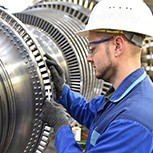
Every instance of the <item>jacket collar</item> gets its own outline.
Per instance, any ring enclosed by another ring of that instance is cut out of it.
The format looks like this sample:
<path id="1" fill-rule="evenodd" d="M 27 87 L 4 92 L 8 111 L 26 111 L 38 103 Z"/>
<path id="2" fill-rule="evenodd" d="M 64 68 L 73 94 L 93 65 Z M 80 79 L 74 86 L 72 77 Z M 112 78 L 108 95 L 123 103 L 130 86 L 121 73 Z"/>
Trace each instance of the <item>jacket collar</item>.
<path id="1" fill-rule="evenodd" d="M 113 94 L 109 100 L 109 101 L 113 102 L 117 102 L 124 98 L 132 89 L 146 77 L 146 72 L 145 72 L 143 67 L 142 67 L 138 69 L 133 72 L 128 76 L 124 79 L 117 89 L 115 90 Z M 111 88 L 113 88 L 112 86 Z"/>

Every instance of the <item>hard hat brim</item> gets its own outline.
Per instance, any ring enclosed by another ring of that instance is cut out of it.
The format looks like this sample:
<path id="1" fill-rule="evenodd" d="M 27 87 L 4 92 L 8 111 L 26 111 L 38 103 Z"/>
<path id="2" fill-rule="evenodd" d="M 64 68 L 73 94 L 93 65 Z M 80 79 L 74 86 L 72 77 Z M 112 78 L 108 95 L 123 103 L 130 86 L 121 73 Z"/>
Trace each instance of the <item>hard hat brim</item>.
<path id="1" fill-rule="evenodd" d="M 76 31 L 76 35 L 84 37 L 89 37 L 89 30 L 81 30 L 77 32 Z"/>

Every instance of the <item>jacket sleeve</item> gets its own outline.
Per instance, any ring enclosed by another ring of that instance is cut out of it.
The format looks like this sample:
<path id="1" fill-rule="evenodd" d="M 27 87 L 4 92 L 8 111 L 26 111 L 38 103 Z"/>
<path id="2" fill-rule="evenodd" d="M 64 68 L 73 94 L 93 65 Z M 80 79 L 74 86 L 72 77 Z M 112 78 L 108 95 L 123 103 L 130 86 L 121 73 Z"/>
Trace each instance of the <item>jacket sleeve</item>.
<path id="1" fill-rule="evenodd" d="M 91 149 L 86 151 L 86 153 L 141 153 L 152 153 L 153 135 L 153 133 L 149 131 L 142 125 L 138 123 L 133 121 L 120 119 L 121 120 L 116 120 L 111 123 L 103 134 L 98 137 L 95 144 Z M 57 131 L 55 139 L 55 146 L 57 150 L 57 153 L 81 153 L 83 152 L 80 147 L 75 140 L 73 134 L 70 129 L 69 125 L 64 125 Z M 91 140 L 92 142 L 92 137 Z"/>
<path id="2" fill-rule="evenodd" d="M 70 89 L 68 85 L 66 84 L 61 95 L 60 96 L 56 101 L 63 105 L 71 116 L 81 124 L 86 126 L 88 128 L 90 127 L 90 123 L 91 124 L 96 113 L 102 102 L 102 97 L 104 96 L 98 96 L 90 101 L 91 102 L 87 102 L 85 98 L 81 95 L 80 94 L 75 92 L 71 90 Z"/>

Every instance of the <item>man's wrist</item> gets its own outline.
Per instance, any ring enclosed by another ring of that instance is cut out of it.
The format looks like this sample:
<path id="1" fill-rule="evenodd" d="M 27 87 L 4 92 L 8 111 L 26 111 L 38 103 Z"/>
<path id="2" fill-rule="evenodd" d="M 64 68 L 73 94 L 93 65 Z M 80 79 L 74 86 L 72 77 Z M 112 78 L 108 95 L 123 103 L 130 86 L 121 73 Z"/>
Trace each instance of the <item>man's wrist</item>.
<path id="1" fill-rule="evenodd" d="M 60 88 L 58 93 L 57 91 L 57 100 L 59 98 L 62 93 L 65 86 L 65 84 L 64 82 L 61 86 L 61 88 Z"/>
<path id="2" fill-rule="evenodd" d="M 64 120 L 66 121 L 63 121 L 59 123 L 57 123 L 54 127 L 54 132 L 56 133 L 61 127 L 65 125 L 69 125 L 68 121 Z"/>

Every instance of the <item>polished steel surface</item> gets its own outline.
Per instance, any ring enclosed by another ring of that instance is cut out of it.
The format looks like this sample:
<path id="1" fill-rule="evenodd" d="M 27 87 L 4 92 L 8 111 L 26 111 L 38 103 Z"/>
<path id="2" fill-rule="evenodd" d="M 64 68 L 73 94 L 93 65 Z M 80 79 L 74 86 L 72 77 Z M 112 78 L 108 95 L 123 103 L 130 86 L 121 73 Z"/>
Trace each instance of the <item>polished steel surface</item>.
<path id="1" fill-rule="evenodd" d="M 2 9 L 0 9 L 0 72 L 0 103 L 1 107 L 0 112 L 1 112 L 0 125 L 0 135 L 1 133 L 0 142 L 0 153 L 19 153 L 23 152 L 27 153 L 31 153 L 35 151 L 40 141 L 40 137 L 43 135 L 44 127 L 40 118 L 43 102 L 43 98 L 45 94 L 44 88 L 48 79 L 49 83 L 49 77 L 41 52 L 40 53 L 41 48 L 37 46 L 37 41 L 33 37 L 25 26 L 16 18 L 12 15 L 6 12 Z M 47 80 L 42 80 L 43 76 L 44 74 Z"/>
<path id="2" fill-rule="evenodd" d="M 60 51 L 58 55 L 64 56 L 65 63 L 67 63 L 67 70 L 64 71 L 68 74 L 69 78 L 69 84 L 72 90 L 80 93 L 84 96 L 89 100 L 96 96 L 101 94 L 102 92 L 105 93 L 105 87 L 108 91 L 108 87 L 111 85 L 108 83 L 106 83 L 95 78 L 94 71 L 91 65 L 87 62 L 86 58 L 88 53 L 87 46 L 88 39 L 76 36 L 75 32 L 83 28 L 87 22 L 90 13 L 89 9 L 85 9 L 85 8 L 78 5 L 66 2 L 48 2 L 44 3 L 40 3 L 24 11 L 19 13 L 14 13 L 21 21 L 27 25 L 31 25 L 35 28 L 39 29 L 39 31 L 45 31 L 52 41 L 58 46 Z M 57 56 L 54 54 L 53 50 L 49 50 L 50 54 L 62 65 Z M 49 45 L 49 42 L 44 42 Z"/>
<path id="3" fill-rule="evenodd" d="M 48 54 L 54 58 L 56 58 L 56 61 L 59 63 L 63 70 L 65 70 L 65 75 L 66 83 L 69 84 L 69 77 L 67 71 L 68 73 L 68 69 L 67 64 L 64 58 L 64 56 L 61 51 L 60 49 L 52 39 L 43 31 L 42 31 L 39 29 L 30 25 L 26 25 L 30 31 L 31 31 L 33 35 L 38 41 L 41 46 L 43 51 Z"/>

